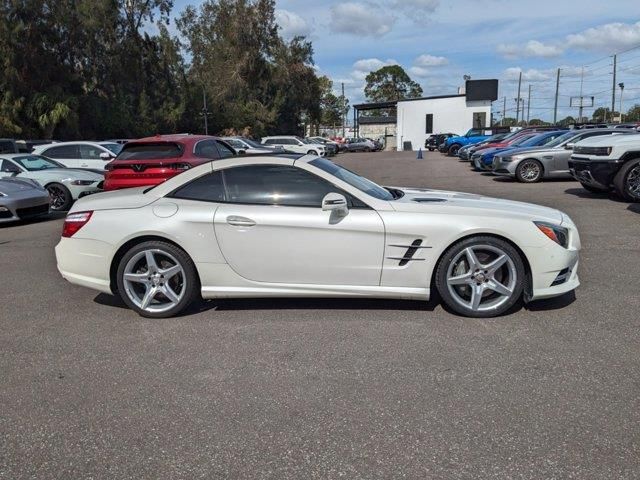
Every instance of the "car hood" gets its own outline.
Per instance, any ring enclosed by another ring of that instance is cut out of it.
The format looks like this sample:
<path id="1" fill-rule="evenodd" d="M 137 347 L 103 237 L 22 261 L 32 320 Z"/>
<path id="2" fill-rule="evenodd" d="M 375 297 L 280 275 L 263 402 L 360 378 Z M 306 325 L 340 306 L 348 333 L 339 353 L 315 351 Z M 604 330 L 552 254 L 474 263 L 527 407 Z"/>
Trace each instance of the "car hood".
<path id="1" fill-rule="evenodd" d="M 159 198 L 151 192 L 144 194 L 144 191 L 151 187 L 145 187 L 131 188 L 98 193 L 81 198 L 72 207 L 71 212 L 91 210 L 105 210 L 128 209 L 140 208 L 155 201 Z"/>
<path id="2" fill-rule="evenodd" d="M 584 146 L 627 146 L 640 147 L 640 135 L 631 133 L 632 134 L 619 134 L 605 135 L 588 138 L 576 143 L 576 145 L 583 147 Z"/>
<path id="3" fill-rule="evenodd" d="M 0 179 L 0 191 L 5 194 L 8 195 L 26 191 L 36 189 L 43 190 L 38 184 L 27 179 L 9 178 Z"/>
<path id="4" fill-rule="evenodd" d="M 426 189 L 394 187 L 404 192 L 404 196 L 391 202 L 395 210 L 410 212 L 434 212 L 452 214 L 486 216 L 502 218 L 526 219 L 546 221 L 559 224 L 563 222 L 563 214 L 558 210 L 538 205 L 466 193 Z"/>

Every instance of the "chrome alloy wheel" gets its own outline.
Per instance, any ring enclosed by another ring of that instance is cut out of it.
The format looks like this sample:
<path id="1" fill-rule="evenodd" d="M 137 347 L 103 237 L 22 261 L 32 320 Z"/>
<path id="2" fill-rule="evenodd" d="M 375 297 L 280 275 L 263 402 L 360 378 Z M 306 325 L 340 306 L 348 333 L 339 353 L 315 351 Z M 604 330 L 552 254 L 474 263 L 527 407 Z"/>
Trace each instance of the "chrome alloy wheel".
<path id="1" fill-rule="evenodd" d="M 450 264 L 447 273 L 447 288 L 454 300 L 462 306 L 478 312 L 495 310 L 510 300 L 516 289 L 518 278 L 516 267 L 509 255 L 501 249 L 491 245 L 482 244 L 467 247 L 456 255 Z"/>
<path id="2" fill-rule="evenodd" d="M 626 186 L 628 194 L 636 199 L 640 199 L 640 163 L 632 168 L 629 172 L 627 176 L 626 182 Z"/>
<path id="3" fill-rule="evenodd" d="M 185 295 L 187 279 L 183 268 L 175 257 L 161 249 L 153 249 L 140 251 L 130 259 L 124 268 L 123 281 L 126 294 L 131 301 L 142 310 L 152 313 L 164 312 L 176 306 Z"/>
<path id="4" fill-rule="evenodd" d="M 539 164 L 533 161 L 525 161 L 520 168 L 521 170 L 521 177 L 526 181 L 534 181 L 538 179 L 541 174 L 541 170 Z"/>

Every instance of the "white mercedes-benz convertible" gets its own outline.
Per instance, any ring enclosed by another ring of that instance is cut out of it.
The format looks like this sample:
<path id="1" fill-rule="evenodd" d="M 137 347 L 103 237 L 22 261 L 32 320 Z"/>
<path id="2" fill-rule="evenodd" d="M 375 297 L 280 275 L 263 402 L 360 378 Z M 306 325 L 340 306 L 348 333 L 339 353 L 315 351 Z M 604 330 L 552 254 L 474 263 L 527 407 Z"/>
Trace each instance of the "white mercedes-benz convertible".
<path id="1" fill-rule="evenodd" d="M 110 294 L 118 294 L 129 307 L 146 317 L 174 317 L 199 298 L 280 297 L 370 297 L 427 300 L 436 288 L 447 307 L 470 318 L 501 315 L 519 302 L 559 296 L 579 286 L 577 271 L 580 243 L 578 231 L 569 217 L 559 211 L 541 206 L 469 194 L 414 188 L 385 188 L 324 158 L 309 156 L 276 155 L 222 160 L 195 167 L 155 187 L 114 191 L 81 198 L 68 214 L 56 252 L 59 272 L 70 282 Z"/>

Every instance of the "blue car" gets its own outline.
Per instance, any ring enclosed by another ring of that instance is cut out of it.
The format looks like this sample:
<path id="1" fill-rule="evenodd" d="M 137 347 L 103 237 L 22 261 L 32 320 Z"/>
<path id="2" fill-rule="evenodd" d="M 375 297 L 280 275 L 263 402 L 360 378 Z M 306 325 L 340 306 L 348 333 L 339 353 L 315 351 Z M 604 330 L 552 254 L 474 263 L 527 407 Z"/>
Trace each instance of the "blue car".
<path id="1" fill-rule="evenodd" d="M 533 133 L 520 139 L 512 144 L 508 147 L 487 149 L 480 151 L 473 155 L 472 160 L 475 168 L 479 170 L 490 171 L 492 168 L 493 159 L 496 154 L 500 153 L 516 151 L 522 149 L 528 149 L 542 146 L 553 140 L 568 131 L 566 130 L 548 131 L 537 133 Z"/>

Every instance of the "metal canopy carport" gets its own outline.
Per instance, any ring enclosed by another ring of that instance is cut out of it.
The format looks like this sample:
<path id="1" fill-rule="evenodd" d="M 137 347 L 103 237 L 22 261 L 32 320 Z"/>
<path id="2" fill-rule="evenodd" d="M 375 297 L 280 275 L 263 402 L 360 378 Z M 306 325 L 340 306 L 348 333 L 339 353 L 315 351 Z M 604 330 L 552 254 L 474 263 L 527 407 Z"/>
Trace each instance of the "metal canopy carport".
<path id="1" fill-rule="evenodd" d="M 368 111 L 384 109 L 397 109 L 397 101 L 390 101 L 388 102 L 367 103 L 361 104 L 353 105 L 354 111 L 354 137 L 359 138 L 360 111 Z M 393 115 L 388 117 L 391 122 L 395 122 L 396 117 Z"/>

